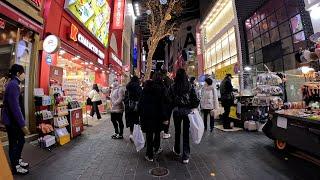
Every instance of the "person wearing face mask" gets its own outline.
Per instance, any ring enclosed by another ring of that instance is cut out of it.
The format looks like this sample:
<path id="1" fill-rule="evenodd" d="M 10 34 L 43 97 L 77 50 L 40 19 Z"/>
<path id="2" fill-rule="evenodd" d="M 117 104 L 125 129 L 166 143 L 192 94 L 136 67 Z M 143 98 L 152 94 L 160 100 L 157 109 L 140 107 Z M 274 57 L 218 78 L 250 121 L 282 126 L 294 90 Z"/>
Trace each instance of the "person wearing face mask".
<path id="1" fill-rule="evenodd" d="M 23 66 L 14 63 L 10 70 L 10 76 L 11 80 L 8 83 L 5 88 L 4 99 L 3 118 L 3 122 L 6 127 L 9 143 L 9 156 L 11 163 L 12 168 L 14 173 L 23 175 L 28 174 L 29 171 L 26 168 L 30 165 L 22 161 L 21 155 L 25 141 L 24 136 L 30 134 L 30 133 L 26 125 L 25 119 L 23 113 L 24 110 L 21 107 L 21 97 L 20 99 L 21 94 L 19 85 L 25 78 L 25 72 Z"/>
<path id="2" fill-rule="evenodd" d="M 122 101 L 123 101 L 125 94 L 125 89 L 119 85 L 118 81 L 115 81 L 113 84 L 113 88 L 110 97 L 112 106 L 111 109 L 111 120 L 113 124 L 115 130 L 115 134 L 110 137 L 113 139 L 123 139 L 123 132 L 124 126 L 122 118 L 123 118 L 124 106 Z"/>

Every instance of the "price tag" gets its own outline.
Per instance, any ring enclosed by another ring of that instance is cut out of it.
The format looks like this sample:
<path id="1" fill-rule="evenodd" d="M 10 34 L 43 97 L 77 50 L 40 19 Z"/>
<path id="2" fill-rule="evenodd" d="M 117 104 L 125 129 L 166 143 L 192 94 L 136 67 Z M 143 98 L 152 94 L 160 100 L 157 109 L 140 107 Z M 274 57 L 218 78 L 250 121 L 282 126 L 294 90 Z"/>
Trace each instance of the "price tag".
<path id="1" fill-rule="evenodd" d="M 76 113 L 76 119 L 79 119 L 80 116 L 79 113 Z"/>
<path id="2" fill-rule="evenodd" d="M 54 75 L 59 75 L 59 71 L 58 70 L 54 70 Z"/>
<path id="3" fill-rule="evenodd" d="M 285 129 L 287 129 L 287 118 L 282 117 L 278 117 L 277 120 L 277 127 Z"/>
<path id="4" fill-rule="evenodd" d="M 80 132 L 81 128 L 80 127 L 76 127 L 76 131 L 77 133 Z"/>

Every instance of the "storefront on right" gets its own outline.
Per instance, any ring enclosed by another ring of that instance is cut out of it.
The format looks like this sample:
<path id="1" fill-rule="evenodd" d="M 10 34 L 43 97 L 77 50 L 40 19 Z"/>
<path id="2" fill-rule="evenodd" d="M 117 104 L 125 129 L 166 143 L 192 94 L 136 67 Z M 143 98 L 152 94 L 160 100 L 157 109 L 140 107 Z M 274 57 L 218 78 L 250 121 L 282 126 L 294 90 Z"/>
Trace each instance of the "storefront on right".
<path id="1" fill-rule="evenodd" d="M 310 6 L 302 0 L 269 0 L 252 12 L 247 14 L 246 18 L 241 22 L 243 33 L 241 37 L 243 51 L 246 58 L 243 63 L 244 90 L 248 96 L 246 98 L 242 97 L 238 103 L 238 107 L 241 107 L 241 118 L 244 123 L 244 128 L 248 130 L 262 130 L 267 136 L 275 141 L 275 147 L 280 150 L 284 150 L 290 145 L 314 154 L 320 155 L 320 146 L 319 142 L 320 134 L 320 68 L 319 64 L 320 52 L 320 35 L 316 29 L 317 25 L 312 23 L 318 18 L 311 12 L 319 6 Z M 244 13 L 237 11 L 238 15 Z"/>

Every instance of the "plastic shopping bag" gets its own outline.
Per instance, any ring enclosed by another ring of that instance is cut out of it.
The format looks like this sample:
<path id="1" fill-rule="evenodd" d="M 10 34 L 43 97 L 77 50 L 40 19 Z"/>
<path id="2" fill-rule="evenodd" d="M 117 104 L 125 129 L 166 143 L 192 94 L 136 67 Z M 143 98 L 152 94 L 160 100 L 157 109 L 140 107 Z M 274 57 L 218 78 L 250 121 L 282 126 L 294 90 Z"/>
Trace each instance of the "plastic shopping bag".
<path id="1" fill-rule="evenodd" d="M 197 109 L 193 109 L 191 113 L 187 115 L 190 121 L 190 132 L 192 139 L 195 144 L 199 144 L 201 141 L 204 131 L 204 126 L 203 119 L 202 119 L 200 114 L 198 110 Z"/>
<path id="2" fill-rule="evenodd" d="M 135 123 L 133 133 L 133 139 L 137 152 L 138 152 L 143 149 L 145 145 L 145 141 L 140 125 L 136 125 Z"/>

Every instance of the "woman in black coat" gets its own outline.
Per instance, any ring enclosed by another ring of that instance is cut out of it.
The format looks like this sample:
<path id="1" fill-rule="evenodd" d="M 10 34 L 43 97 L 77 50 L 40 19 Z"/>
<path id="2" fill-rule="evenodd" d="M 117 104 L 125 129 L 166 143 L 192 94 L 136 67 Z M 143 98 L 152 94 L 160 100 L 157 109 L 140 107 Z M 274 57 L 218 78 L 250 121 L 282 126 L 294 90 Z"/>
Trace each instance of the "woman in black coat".
<path id="1" fill-rule="evenodd" d="M 165 95 L 165 87 L 163 83 L 162 75 L 159 73 L 155 73 L 152 80 L 146 81 L 141 98 L 139 104 L 140 120 L 142 129 L 146 134 L 146 138 L 147 150 L 145 159 L 149 161 L 153 161 L 154 151 L 157 155 L 162 152 L 162 148 L 160 146 L 160 136 L 161 128 L 163 124 L 166 119 L 166 114 L 164 110 L 166 93 Z"/>
<path id="2" fill-rule="evenodd" d="M 139 117 L 138 108 L 133 106 L 138 105 L 142 92 L 142 87 L 140 86 L 140 82 L 138 77 L 137 76 L 133 76 L 131 79 L 131 81 L 127 84 L 126 89 L 124 101 L 125 107 L 125 108 L 126 127 L 129 128 L 130 128 L 130 134 L 129 138 L 132 143 L 133 141 L 133 136 L 132 136 L 134 124 L 139 124 Z"/>

